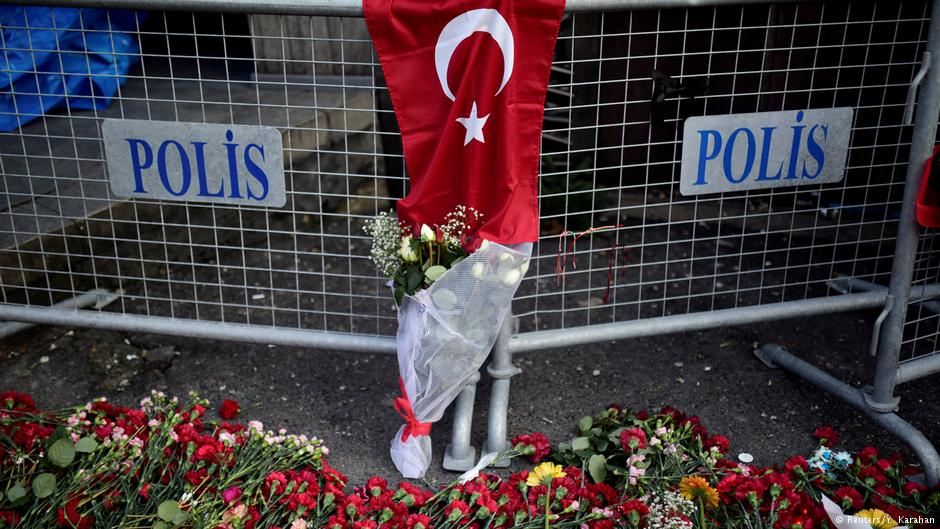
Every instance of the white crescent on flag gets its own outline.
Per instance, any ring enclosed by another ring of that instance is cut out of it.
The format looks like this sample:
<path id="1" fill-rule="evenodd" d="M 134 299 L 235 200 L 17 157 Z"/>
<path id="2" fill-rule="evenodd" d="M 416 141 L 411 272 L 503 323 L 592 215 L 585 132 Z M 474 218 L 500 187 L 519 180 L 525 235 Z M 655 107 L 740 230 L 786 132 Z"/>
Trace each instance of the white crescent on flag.
<path id="1" fill-rule="evenodd" d="M 435 59 L 437 74 L 444 93 L 450 100 L 455 101 L 455 96 L 448 85 L 447 76 L 449 63 L 456 49 L 462 41 L 475 32 L 484 32 L 490 34 L 499 46 L 503 55 L 504 68 L 502 80 L 496 95 L 500 93 L 511 77 L 514 61 L 514 39 L 510 26 L 500 13 L 494 9 L 474 9 L 458 15 L 445 25 L 440 34 L 435 49 Z"/>

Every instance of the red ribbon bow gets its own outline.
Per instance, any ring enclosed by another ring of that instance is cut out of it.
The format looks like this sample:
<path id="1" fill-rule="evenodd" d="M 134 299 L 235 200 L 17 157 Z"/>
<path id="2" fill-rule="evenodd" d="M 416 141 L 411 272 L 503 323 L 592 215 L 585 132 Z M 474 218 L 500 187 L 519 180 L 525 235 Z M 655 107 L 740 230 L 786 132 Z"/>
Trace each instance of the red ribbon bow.
<path id="1" fill-rule="evenodd" d="M 406 423 L 401 436 L 401 441 L 406 442 L 409 436 L 417 437 L 420 436 L 426 436 L 430 434 L 432 422 L 419 422 L 415 416 L 408 397 L 404 381 L 400 376 L 399 381 L 401 393 L 401 397 L 396 397 L 394 401 L 394 408 L 399 415 L 403 418 Z"/>

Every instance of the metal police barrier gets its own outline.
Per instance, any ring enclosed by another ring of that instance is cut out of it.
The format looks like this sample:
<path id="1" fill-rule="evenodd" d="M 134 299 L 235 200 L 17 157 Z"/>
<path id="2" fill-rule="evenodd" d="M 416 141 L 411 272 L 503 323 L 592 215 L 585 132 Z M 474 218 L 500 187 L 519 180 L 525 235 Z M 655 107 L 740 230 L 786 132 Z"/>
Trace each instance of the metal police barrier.
<path id="1" fill-rule="evenodd" d="M 940 477 L 940 459 L 926 437 L 896 415 L 895 385 L 940 371 L 936 232 L 918 232 L 911 209 L 920 173 L 937 134 L 940 77 L 931 73 L 940 54 L 940 31 L 926 2 L 803 2 L 640 0 L 569 0 L 559 39 L 546 103 L 540 175 L 541 239 L 487 370 L 494 380 L 485 451 L 504 447 L 512 354 L 594 342 L 871 308 L 884 309 L 872 331 L 877 367 L 872 390 L 853 388 L 770 344 L 757 352 L 768 364 L 789 369 L 856 406 L 913 448 L 932 483 Z M 24 26 L 99 44 L 130 35 L 140 44 L 133 68 L 113 74 L 121 83 L 107 106 L 93 87 L 64 105 L 41 114 L 18 107 L 4 111 L 23 126 L 0 134 L 0 320 L 0 336 L 34 324 L 56 324 L 365 352 L 394 353 L 394 303 L 367 257 L 370 242 L 360 227 L 406 193 L 407 182 L 395 117 L 356 1 L 85 0 L 88 7 L 152 10 L 108 13 L 121 19 L 121 31 L 82 27 L 59 28 L 26 19 Z M 476 461 L 469 439 L 475 387 L 471 383 L 459 397 L 445 467 L 461 470 Z M 3 72 L 7 79 L 49 76 L 80 84 L 57 65 L 48 71 L 15 70 L 8 61 Z M 17 41 L 2 41 L 5 54 L 42 52 Z M 18 86 L 17 97 L 37 96 L 36 89 Z"/>

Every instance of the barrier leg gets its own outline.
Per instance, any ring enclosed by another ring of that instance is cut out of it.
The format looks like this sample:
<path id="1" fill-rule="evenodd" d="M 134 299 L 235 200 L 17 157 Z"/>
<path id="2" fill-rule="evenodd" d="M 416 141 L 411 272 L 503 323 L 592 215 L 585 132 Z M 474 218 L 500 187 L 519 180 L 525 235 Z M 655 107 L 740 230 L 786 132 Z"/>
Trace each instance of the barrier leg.
<path id="1" fill-rule="evenodd" d="M 512 335 L 513 324 L 512 317 L 507 317 L 494 346 L 491 363 L 486 370 L 493 380 L 488 419 L 488 426 L 487 437 L 483 449 L 483 453 L 501 452 L 508 449 L 507 430 L 510 378 L 522 371 L 512 364 L 512 354 L 508 346 Z M 502 467 L 508 466 L 511 462 L 507 460 L 495 465 Z"/>
<path id="2" fill-rule="evenodd" d="M 940 20 L 936 17 L 940 10 L 940 0 L 934 0 L 926 53 L 923 57 L 923 65 L 929 73 L 920 87 L 902 204 L 888 294 L 893 297 L 893 307 L 884 322 L 879 338 L 873 388 L 866 396 L 866 401 L 871 410 L 887 412 L 894 411 L 899 401 L 894 393 L 898 380 L 898 364 L 910 293 L 919 228 L 915 218 L 915 202 L 926 163 L 933 151 L 940 113 L 940 39 Z M 913 104 L 913 88 L 909 98 Z"/>
<path id="3" fill-rule="evenodd" d="M 447 470 L 456 471 L 465 471 L 473 467 L 476 463 L 476 448 L 470 445 L 470 438 L 476 389 L 476 385 L 481 375 L 477 371 L 461 391 L 455 404 L 451 442 L 447 445 L 442 466 Z"/>
<path id="4" fill-rule="evenodd" d="M 874 422 L 908 445 L 920 460 L 924 473 L 925 480 L 929 486 L 934 487 L 940 482 L 940 455 L 928 439 L 918 430 L 895 413 L 891 412 L 880 412 L 871 408 L 868 401 L 866 392 L 850 386 L 810 364 L 796 357 L 779 345 L 767 344 L 755 352 L 756 356 L 768 366 L 782 368 L 807 381 L 827 392 L 845 401 L 865 414 Z"/>

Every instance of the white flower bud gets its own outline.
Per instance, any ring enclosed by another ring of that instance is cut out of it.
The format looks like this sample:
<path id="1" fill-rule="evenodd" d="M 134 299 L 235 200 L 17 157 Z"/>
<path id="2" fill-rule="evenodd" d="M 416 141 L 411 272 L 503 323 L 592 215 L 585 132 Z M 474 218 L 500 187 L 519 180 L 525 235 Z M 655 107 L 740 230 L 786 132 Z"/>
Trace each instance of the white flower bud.
<path id="1" fill-rule="evenodd" d="M 520 266 L 520 271 L 523 276 L 526 274 L 529 268 L 529 260 L 524 260 Z"/>
<path id="2" fill-rule="evenodd" d="M 490 243 L 490 241 L 486 239 L 483 239 L 482 242 L 479 247 L 479 251 L 482 251 L 486 249 Z"/>
<path id="3" fill-rule="evenodd" d="M 426 224 L 422 224 L 420 232 L 420 240 L 423 242 L 434 242 L 436 239 L 436 234 L 434 230 Z"/>
<path id="4" fill-rule="evenodd" d="M 471 269 L 471 273 L 474 278 L 478 279 L 482 279 L 484 274 L 485 267 L 483 263 L 478 262 L 473 265 Z"/>

